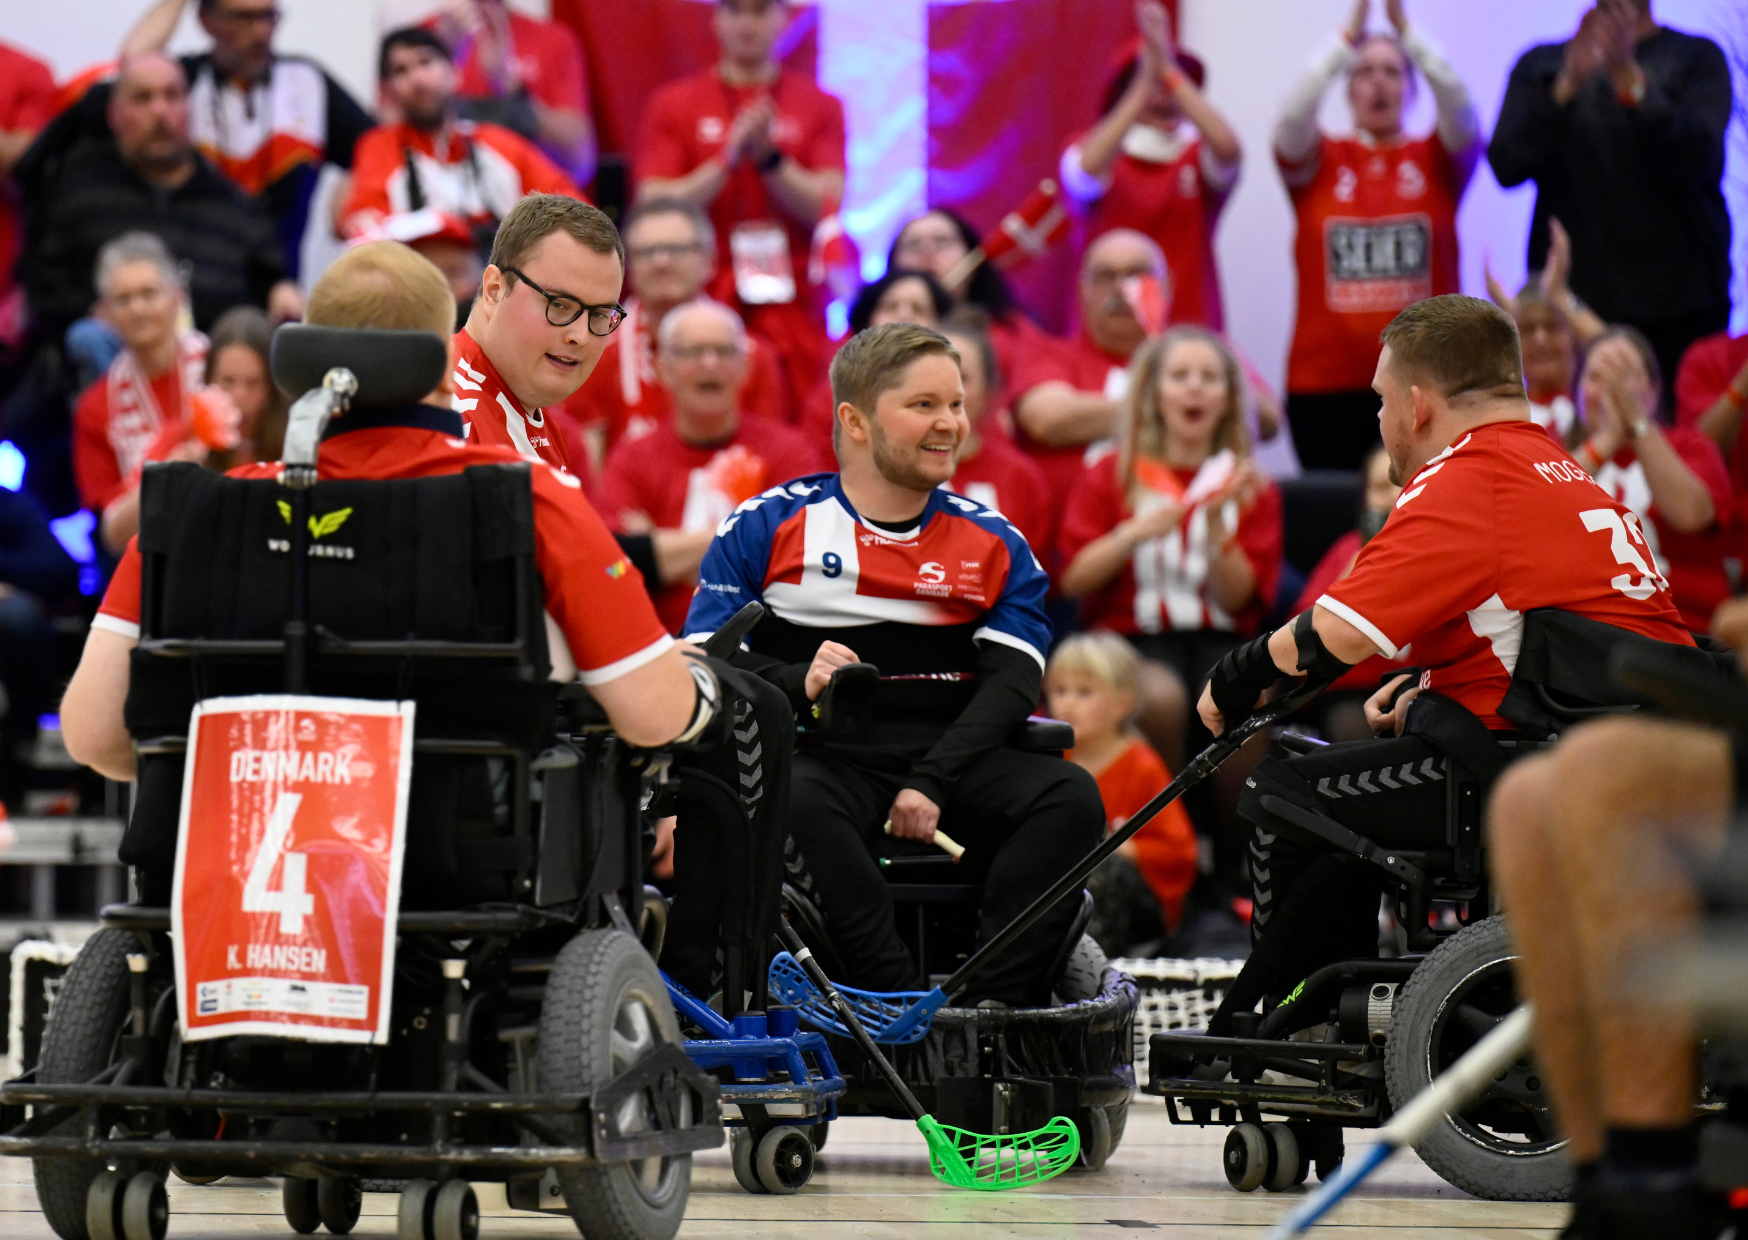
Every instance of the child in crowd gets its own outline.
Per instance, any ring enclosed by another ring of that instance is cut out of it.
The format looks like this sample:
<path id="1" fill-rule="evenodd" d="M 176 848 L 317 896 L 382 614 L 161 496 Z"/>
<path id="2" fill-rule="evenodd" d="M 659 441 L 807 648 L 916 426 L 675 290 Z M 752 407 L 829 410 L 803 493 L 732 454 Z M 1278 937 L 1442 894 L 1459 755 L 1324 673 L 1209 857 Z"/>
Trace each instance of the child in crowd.
<path id="1" fill-rule="evenodd" d="M 1105 807 L 1108 831 L 1117 829 L 1169 783 L 1172 775 L 1156 752 L 1127 725 L 1136 707 L 1135 682 L 1139 659 L 1130 645 L 1114 633 L 1094 632 L 1073 635 L 1060 644 L 1049 662 L 1045 686 L 1050 714 L 1075 726 L 1075 748 L 1065 756 L 1095 775 Z M 1088 882 L 1097 906 L 1089 932 L 1110 955 L 1155 955 L 1164 937 L 1178 926 L 1185 896 L 1197 875 L 1198 842 L 1181 800 L 1168 806 L 1092 875 Z"/>

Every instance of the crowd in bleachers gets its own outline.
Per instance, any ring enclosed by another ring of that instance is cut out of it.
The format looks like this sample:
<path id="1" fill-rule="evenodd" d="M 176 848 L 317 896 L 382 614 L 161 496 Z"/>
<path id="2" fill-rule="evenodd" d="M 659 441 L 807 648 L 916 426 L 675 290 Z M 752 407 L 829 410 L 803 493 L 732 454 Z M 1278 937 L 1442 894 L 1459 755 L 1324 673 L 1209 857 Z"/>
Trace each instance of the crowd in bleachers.
<path id="1" fill-rule="evenodd" d="M 1458 289 L 1457 207 L 1483 154 L 1502 184 L 1536 183 L 1525 287 L 1490 291 L 1518 320 L 1535 417 L 1599 483 L 1635 512 L 1693 629 L 1739 589 L 1748 525 L 1748 337 L 1728 336 L 1730 226 L 1720 185 L 1733 96 L 1726 56 L 1712 41 L 1656 25 L 1649 0 L 1598 0 L 1569 39 L 1522 54 L 1489 137 L 1463 80 L 1397 0 L 1358 3 L 1282 98 L 1271 154 L 1297 217 L 1297 314 L 1280 395 L 1224 332 L 1243 309 L 1224 300 L 1212 238 L 1248 153 L 1205 91 L 1205 65 L 1179 45 L 1158 0 L 1136 4 L 1136 36 L 1113 60 L 1100 117 L 1038 170 L 1049 186 L 988 237 L 949 209 L 932 209 L 901 227 L 881 279 L 847 288 L 856 260 L 837 217 L 847 178 L 843 106 L 774 54 L 792 11 L 783 0 L 720 0 L 713 11 L 720 58 L 648 99 L 623 202 L 604 194 L 580 48 L 567 27 L 510 12 L 503 0 L 450 0 L 429 21 L 385 33 L 378 57 L 380 97 L 368 110 L 313 60 L 273 52 L 274 0 L 158 0 L 119 44 L 117 58 L 61 86 L 24 50 L 0 45 L 0 423 L 28 462 L 17 514 L 0 507 L 0 607 L 21 596 L 31 607 L 0 617 L 0 679 L 29 712 L 49 707 L 21 660 L 40 668 L 42 615 L 74 605 L 69 562 L 44 569 L 46 516 L 88 510 L 101 568 L 137 528 L 140 466 L 173 458 L 223 467 L 277 457 L 285 404 L 266 376 L 271 326 L 301 316 L 306 236 L 405 241 L 445 273 L 467 324 L 498 222 L 525 193 L 599 194 L 625 238 L 624 318 L 583 386 L 545 416 L 607 523 L 625 534 L 661 533 L 653 589 L 663 619 L 678 633 L 710 533 L 739 502 L 785 479 L 833 466 L 828 301 L 844 298 L 851 330 L 896 321 L 938 327 L 960 352 L 971 425 L 953 487 L 1009 516 L 1051 575 L 1059 643 L 1047 688 L 1051 707 L 1081 729 L 1076 759 L 1099 776 L 1114 822 L 1208 737 L 1188 703 L 1218 658 L 1343 575 L 1391 511 L 1371 386 L 1381 328 L 1407 304 Z M 1234 762 L 1177 818 L 1141 836 L 1127 889 L 1151 913 L 1108 932 L 1113 948 L 1156 942 L 1200 917 L 1212 943 L 1233 912 L 1244 836 L 1230 808 L 1245 764 Z M 1040 244 L 1070 230 L 1081 249 L 1071 335 L 1046 334 L 1003 281 L 1015 228 Z M 1350 482 L 1289 494 L 1256 464 L 1256 445 L 1287 433 L 1307 470 L 1350 471 Z M 198 56 L 163 50 L 190 2 L 213 44 Z M 1328 735 L 1354 734 L 1354 699 L 1333 695 L 1318 708 Z M 1318 109 L 1332 88 L 1345 92 L 1354 132 L 1324 132 Z M 1404 108 L 1423 87 L 1437 105 L 1431 133 L 1404 133 Z M 313 194 L 324 164 L 345 173 L 329 218 Z M 1295 523 L 1328 531 L 1294 567 Z M 1213 871 L 1210 898 L 1185 902 L 1196 873 Z M 1380 668 L 1360 668 L 1346 688 L 1375 684 Z"/>

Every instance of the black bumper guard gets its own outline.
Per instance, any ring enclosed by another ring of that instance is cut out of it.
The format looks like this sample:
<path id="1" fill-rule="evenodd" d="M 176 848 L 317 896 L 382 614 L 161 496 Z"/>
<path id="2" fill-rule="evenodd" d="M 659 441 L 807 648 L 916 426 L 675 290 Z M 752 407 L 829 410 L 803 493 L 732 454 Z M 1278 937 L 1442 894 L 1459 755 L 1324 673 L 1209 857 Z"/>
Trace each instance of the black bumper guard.
<path id="1" fill-rule="evenodd" d="M 1240 1117 L 1253 1121 L 1262 1110 L 1294 1117 L 1339 1119 L 1348 1127 L 1374 1127 L 1387 1116 L 1379 1050 L 1367 1044 L 1228 1037 L 1162 1032 L 1150 1037 L 1151 1070 L 1145 1092 L 1164 1097 L 1173 1124 L 1236 1123 Z M 1230 1060 L 1233 1080 L 1211 1081 L 1188 1075 L 1192 1066 L 1221 1059 Z M 1260 1081 L 1261 1074 L 1270 1071 L 1308 1082 L 1302 1085 Z M 1341 1064 L 1357 1064 L 1370 1067 L 1377 1077 L 1359 1074 Z"/>

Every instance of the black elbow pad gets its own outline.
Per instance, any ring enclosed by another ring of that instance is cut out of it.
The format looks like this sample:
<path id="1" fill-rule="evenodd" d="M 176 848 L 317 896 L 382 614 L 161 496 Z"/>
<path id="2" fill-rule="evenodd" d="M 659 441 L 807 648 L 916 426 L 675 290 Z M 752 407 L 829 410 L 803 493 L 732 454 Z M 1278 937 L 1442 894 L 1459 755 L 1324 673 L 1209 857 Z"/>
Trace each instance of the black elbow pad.
<path id="1" fill-rule="evenodd" d="M 1344 662 L 1331 653 L 1315 630 L 1312 607 L 1301 613 L 1292 624 L 1297 651 L 1297 670 L 1308 676 L 1310 683 L 1322 685 L 1333 683 L 1354 666 Z"/>

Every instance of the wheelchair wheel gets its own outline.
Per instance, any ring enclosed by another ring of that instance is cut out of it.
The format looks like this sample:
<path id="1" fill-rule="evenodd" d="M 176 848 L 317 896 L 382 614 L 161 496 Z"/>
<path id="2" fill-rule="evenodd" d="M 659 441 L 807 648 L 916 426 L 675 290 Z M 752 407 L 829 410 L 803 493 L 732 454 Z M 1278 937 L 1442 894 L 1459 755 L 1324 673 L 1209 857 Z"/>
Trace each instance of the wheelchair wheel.
<path id="1" fill-rule="evenodd" d="M 767 1192 L 777 1195 L 793 1195 L 810 1180 L 814 1165 L 814 1148 L 803 1129 L 785 1125 L 770 1129 L 760 1138 L 754 1156 L 754 1170 Z"/>
<path id="2" fill-rule="evenodd" d="M 1386 1085 L 1392 1108 L 1401 1108 L 1514 1009 L 1518 1002 L 1511 965 L 1515 958 L 1503 918 L 1495 916 L 1466 928 L 1441 944 L 1418 966 L 1397 994 L 1385 1055 Z M 1532 1055 L 1524 1055 L 1478 1098 L 1436 1127 L 1416 1148 L 1422 1159 L 1447 1182 L 1479 1197 L 1495 1200 L 1556 1201 L 1569 1197 L 1573 1179 L 1546 1090 Z"/>
<path id="3" fill-rule="evenodd" d="M 304 1235 L 313 1233 L 323 1224 L 318 1201 L 318 1181 L 309 1177 L 286 1176 L 282 1182 L 282 1211 L 287 1223 L 297 1234 Z"/>
<path id="4" fill-rule="evenodd" d="M 44 1084 L 82 1084 L 111 1064 L 130 1006 L 130 987 L 126 956 L 137 947 L 131 932 L 108 928 L 98 931 L 84 945 L 67 972 L 44 1029 L 36 1080 Z M 44 1219 L 62 1240 L 109 1240 L 91 1235 L 87 1222 L 87 1200 L 92 1185 L 105 1170 L 104 1164 L 96 1159 L 49 1157 L 33 1159 L 33 1177 Z M 56 1131 L 70 1134 L 76 1131 L 80 1120 L 75 1116 Z"/>
<path id="5" fill-rule="evenodd" d="M 541 1014 L 538 1056 L 539 1079 L 544 1089 L 566 1093 L 590 1093 L 612 1080 L 664 1043 L 681 1043 L 678 1023 L 658 971 L 637 939 L 616 929 L 582 931 L 561 950 L 551 970 Z M 559 1170 L 569 1212 L 586 1240 L 670 1240 L 679 1227 L 689 1195 L 691 1158 L 689 1154 Z M 656 1124 L 656 1112 L 646 1097 L 627 1100 L 627 1112 L 618 1116 L 621 1131 L 647 1130 Z M 692 1122 L 689 1110 L 682 1110 L 681 1123 Z"/>

